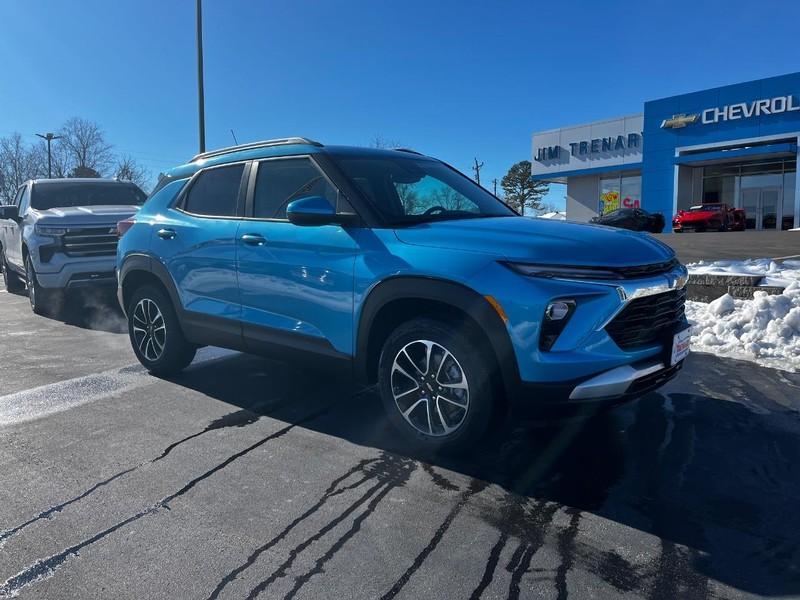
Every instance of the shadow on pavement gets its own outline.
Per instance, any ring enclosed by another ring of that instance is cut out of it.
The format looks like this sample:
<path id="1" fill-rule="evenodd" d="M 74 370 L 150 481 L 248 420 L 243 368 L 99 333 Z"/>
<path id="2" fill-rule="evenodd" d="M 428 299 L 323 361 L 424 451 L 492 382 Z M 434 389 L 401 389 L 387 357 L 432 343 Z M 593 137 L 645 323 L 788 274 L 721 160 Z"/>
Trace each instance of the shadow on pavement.
<path id="1" fill-rule="evenodd" d="M 661 538 L 659 563 L 649 566 L 664 597 L 679 597 L 682 590 L 703 588 L 703 582 L 685 580 L 692 572 L 748 592 L 771 596 L 800 594 L 800 422 L 796 413 L 776 406 L 758 409 L 707 394 L 685 393 L 653 393 L 632 404 L 589 419 L 575 420 L 558 426 L 506 425 L 493 442 L 485 444 L 467 456 L 453 457 L 411 452 L 385 418 L 378 398 L 373 393 L 353 394 L 347 381 L 246 355 L 239 355 L 190 369 L 172 381 L 257 414 L 285 421 L 295 420 L 299 406 L 308 414 L 332 404 L 332 409 L 302 426 L 358 444 L 409 457 L 497 485 L 508 491 L 507 500 L 482 517 L 505 534 L 516 537 L 541 536 L 555 510 L 545 520 L 529 511 L 530 501 L 564 504 L 575 522 L 559 536 L 559 548 L 595 568 L 598 574 L 620 590 L 641 588 L 642 568 L 615 552 L 591 555 L 592 550 L 575 545 L 581 511 L 586 511 Z M 742 392 L 758 398 L 755 388 Z M 688 553 L 675 544 L 688 547 Z"/>

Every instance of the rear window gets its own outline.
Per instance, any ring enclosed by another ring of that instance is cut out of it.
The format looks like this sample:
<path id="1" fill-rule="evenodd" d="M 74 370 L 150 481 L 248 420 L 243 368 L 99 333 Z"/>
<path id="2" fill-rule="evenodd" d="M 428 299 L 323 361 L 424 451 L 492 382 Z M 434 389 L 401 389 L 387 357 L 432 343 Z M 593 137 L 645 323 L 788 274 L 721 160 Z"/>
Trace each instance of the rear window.
<path id="1" fill-rule="evenodd" d="M 31 200 L 31 207 L 38 210 L 82 206 L 98 206 L 107 205 L 111 206 L 142 205 L 147 196 L 134 184 L 103 181 L 96 182 L 65 182 L 34 184 Z"/>
<path id="2" fill-rule="evenodd" d="M 236 216 L 238 199 L 244 165 L 241 163 L 228 166 L 211 168 L 200 173 L 189 190 L 184 203 L 184 210 L 193 214 L 209 216 Z"/>

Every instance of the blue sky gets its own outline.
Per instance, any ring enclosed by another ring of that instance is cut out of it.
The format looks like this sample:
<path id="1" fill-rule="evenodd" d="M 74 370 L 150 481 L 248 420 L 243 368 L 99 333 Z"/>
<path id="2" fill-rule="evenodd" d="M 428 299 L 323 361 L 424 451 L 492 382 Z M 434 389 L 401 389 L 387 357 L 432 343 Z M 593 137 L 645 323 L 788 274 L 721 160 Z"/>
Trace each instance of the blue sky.
<path id="1" fill-rule="evenodd" d="M 439 157 L 468 173 L 474 156 L 485 162 L 481 180 L 489 187 L 516 161 L 530 158 L 531 132 L 642 111 L 644 100 L 800 70 L 797 43 L 800 3 L 787 1 L 549 2 L 298 0 L 240 1 L 204 0 L 204 22 L 207 147 L 230 145 L 232 128 L 240 142 L 301 134 L 329 143 L 367 145 L 378 135 Z M 0 42 L 0 136 L 17 130 L 25 135 L 57 129 L 68 117 L 79 116 L 99 122 L 118 151 L 131 154 L 155 173 L 190 158 L 197 148 L 193 0 L 132 0 L 65 2 L 53 0 L 1 1 L 0 22 L 6 24 Z M 557 186 L 547 200 L 563 204 L 564 187 Z"/>

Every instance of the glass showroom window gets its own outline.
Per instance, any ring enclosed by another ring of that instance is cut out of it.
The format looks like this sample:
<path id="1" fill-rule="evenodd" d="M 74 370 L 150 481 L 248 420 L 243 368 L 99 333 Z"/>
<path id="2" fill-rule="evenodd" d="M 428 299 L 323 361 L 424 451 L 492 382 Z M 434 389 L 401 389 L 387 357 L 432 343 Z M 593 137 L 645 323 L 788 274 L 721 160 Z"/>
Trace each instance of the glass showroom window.
<path id="1" fill-rule="evenodd" d="M 598 213 L 602 215 L 621 208 L 636 208 L 641 206 L 641 176 L 637 174 L 617 174 L 613 175 L 600 177 L 600 196 L 599 200 Z"/>

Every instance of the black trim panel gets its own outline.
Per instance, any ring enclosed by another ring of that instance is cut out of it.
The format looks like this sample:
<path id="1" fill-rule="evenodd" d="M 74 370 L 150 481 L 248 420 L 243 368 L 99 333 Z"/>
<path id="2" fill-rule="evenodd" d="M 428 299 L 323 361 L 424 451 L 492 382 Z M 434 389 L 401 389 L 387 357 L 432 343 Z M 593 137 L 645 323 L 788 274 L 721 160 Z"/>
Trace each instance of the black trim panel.
<path id="1" fill-rule="evenodd" d="M 369 294 L 364 303 L 359 321 L 356 342 L 356 358 L 355 369 L 356 379 L 363 384 L 370 382 L 370 366 L 377 357 L 368 355 L 369 333 L 372 329 L 373 323 L 380 310 L 390 302 L 397 300 L 428 300 L 435 301 L 455 307 L 470 316 L 481 328 L 489 340 L 498 364 L 506 392 L 512 394 L 519 384 L 520 380 L 516 358 L 506 326 L 497 313 L 482 296 L 468 287 L 444 280 L 415 276 L 398 276 L 386 280 L 377 285 Z"/>

